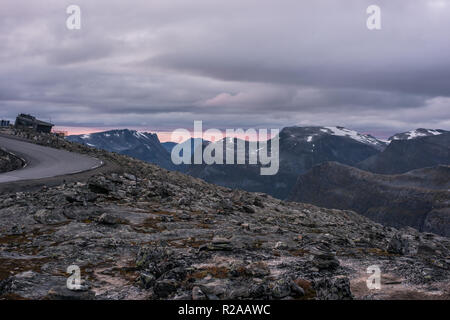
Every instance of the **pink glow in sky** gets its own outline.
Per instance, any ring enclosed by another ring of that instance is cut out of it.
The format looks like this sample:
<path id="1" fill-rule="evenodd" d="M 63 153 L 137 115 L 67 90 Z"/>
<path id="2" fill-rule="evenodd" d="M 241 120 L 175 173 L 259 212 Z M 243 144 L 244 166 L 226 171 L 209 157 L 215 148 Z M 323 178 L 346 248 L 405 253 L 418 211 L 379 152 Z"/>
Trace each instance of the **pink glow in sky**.
<path id="1" fill-rule="evenodd" d="M 130 127 L 126 128 L 108 127 L 97 128 L 89 127 L 73 127 L 55 126 L 53 131 L 62 131 L 67 133 L 67 135 L 77 135 L 93 133 L 106 131 L 120 129 L 127 129 L 140 131 L 144 132 L 157 133 L 158 137 L 161 142 L 169 142 L 171 141 L 179 143 L 182 141 L 173 141 L 171 137 L 172 135 L 172 131 L 158 131 L 148 130 L 141 128 L 136 128 Z M 234 137 L 247 140 L 244 135 L 234 135 Z M 223 134 L 225 138 L 225 130 L 222 130 Z M 190 137 L 184 137 L 183 142 L 184 141 Z M 191 136 L 194 136 L 191 131 Z M 261 138 L 265 141 L 264 137 Z"/>
<path id="2" fill-rule="evenodd" d="M 134 128 L 128 127 L 130 128 L 106 127 L 97 128 L 89 127 L 71 127 L 59 126 L 55 126 L 53 131 L 62 131 L 67 133 L 67 135 L 76 135 L 87 134 L 106 131 L 120 129 L 127 129 L 141 131 L 146 132 L 157 133 L 158 137 L 159 138 L 161 142 L 165 142 L 170 141 L 170 138 L 171 132 L 165 132 L 161 131 L 159 132 L 148 130 L 144 130 L 141 128 Z"/>

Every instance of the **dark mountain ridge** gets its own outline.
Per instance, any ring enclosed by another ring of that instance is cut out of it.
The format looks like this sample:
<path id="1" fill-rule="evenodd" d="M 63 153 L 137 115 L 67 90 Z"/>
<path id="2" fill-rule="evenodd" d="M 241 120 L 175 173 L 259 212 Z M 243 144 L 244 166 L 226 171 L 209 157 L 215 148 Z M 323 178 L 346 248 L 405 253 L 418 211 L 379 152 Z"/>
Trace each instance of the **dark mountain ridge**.
<path id="1" fill-rule="evenodd" d="M 420 169 L 399 175 L 382 175 L 372 173 L 348 166 L 333 162 L 328 162 L 314 167 L 307 173 L 299 176 L 295 186 L 289 198 L 292 201 L 304 202 L 328 208 L 345 209 L 353 210 L 378 222 L 395 227 L 401 227 L 410 226 L 425 232 L 432 232 L 450 237 L 450 166 L 442 166 Z"/>
<path id="2" fill-rule="evenodd" d="M 145 132 L 139 132 L 135 130 L 123 129 L 121 130 L 113 130 L 102 132 L 80 135 L 73 135 L 66 138 L 68 141 L 80 143 L 92 147 L 130 156 L 151 163 L 156 164 L 167 169 L 176 170 L 170 158 L 170 153 L 163 147 L 158 138 L 157 134 Z"/>
<path id="3" fill-rule="evenodd" d="M 433 135 L 404 140 L 393 140 L 384 151 L 360 162 L 355 166 L 361 169 L 375 173 L 386 174 L 391 174 L 404 173 L 408 171 L 420 168 L 429 167 L 440 165 L 450 165 L 450 132 L 437 135 Z"/>

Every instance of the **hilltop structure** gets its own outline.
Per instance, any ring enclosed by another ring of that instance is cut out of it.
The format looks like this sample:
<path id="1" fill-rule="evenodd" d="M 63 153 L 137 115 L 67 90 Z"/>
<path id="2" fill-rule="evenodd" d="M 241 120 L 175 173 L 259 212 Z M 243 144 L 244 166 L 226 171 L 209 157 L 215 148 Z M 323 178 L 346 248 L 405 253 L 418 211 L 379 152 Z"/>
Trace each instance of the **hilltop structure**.
<path id="1" fill-rule="evenodd" d="M 46 122 L 36 119 L 35 117 L 28 114 L 19 114 L 16 119 L 15 124 L 15 128 L 20 129 L 31 129 L 37 132 L 48 133 L 50 133 L 54 125 L 48 122 Z"/>

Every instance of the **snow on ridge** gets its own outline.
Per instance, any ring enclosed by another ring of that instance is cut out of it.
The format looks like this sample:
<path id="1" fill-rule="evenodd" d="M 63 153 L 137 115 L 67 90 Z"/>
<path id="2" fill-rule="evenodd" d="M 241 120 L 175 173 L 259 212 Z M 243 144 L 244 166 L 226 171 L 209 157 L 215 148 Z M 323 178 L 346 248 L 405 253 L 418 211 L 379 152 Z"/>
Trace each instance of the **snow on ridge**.
<path id="1" fill-rule="evenodd" d="M 441 130 L 431 129 L 416 129 L 414 130 L 413 130 L 397 134 L 390 138 L 390 140 L 410 140 L 421 137 L 436 135 L 440 135 L 444 133 L 445 132 Z"/>
<path id="2" fill-rule="evenodd" d="M 140 138 L 147 139 L 147 140 L 150 139 L 149 135 L 152 136 L 153 134 L 151 133 L 138 131 L 132 130 L 134 136 L 140 139 Z"/>
<path id="3" fill-rule="evenodd" d="M 419 137 L 431 135 L 439 135 L 443 133 L 432 129 L 424 129 L 427 131 L 423 132 L 424 131 L 420 132 L 419 130 L 414 130 L 409 132 L 408 140 L 413 139 L 417 137 Z"/>
<path id="4" fill-rule="evenodd" d="M 365 144 L 380 145 L 381 141 L 368 135 L 363 134 L 359 133 L 356 131 L 348 129 L 341 127 L 323 127 L 326 129 L 321 129 L 321 131 L 325 132 L 330 133 L 337 136 L 345 136 L 353 139 L 357 141 Z"/>
<path id="5" fill-rule="evenodd" d="M 122 129 L 114 129 L 116 130 L 111 130 L 107 131 L 85 134 L 80 135 L 79 137 L 84 140 L 89 140 L 93 138 L 95 136 L 100 136 L 108 138 L 114 137 L 118 137 L 124 136 L 124 134 L 128 132 L 132 134 L 135 137 L 139 139 L 150 139 L 153 134 L 151 133 L 144 132 L 140 132 L 136 130 Z"/>
<path id="6" fill-rule="evenodd" d="M 137 131 L 136 133 L 138 136 L 139 137 L 148 138 L 148 136 L 142 132 Z"/>
<path id="7" fill-rule="evenodd" d="M 444 133 L 433 129 L 429 129 L 429 132 L 434 135 L 439 135 Z"/>
<path id="8" fill-rule="evenodd" d="M 378 148 L 381 148 L 388 144 L 388 142 L 378 139 L 372 136 L 367 134 L 363 134 L 356 131 L 339 126 L 316 126 L 308 127 L 294 126 L 294 128 L 300 128 L 305 130 L 304 132 L 300 132 L 299 138 L 301 137 L 305 142 L 309 143 L 313 143 L 317 136 L 321 136 L 323 134 L 338 136 L 347 137 L 364 144 L 374 146 Z M 293 138 L 297 138 L 297 134 L 292 134 L 288 135 Z"/>
<path id="9" fill-rule="evenodd" d="M 413 139 L 417 137 L 426 136 L 426 133 L 421 133 L 416 130 L 409 132 L 407 139 L 408 140 L 409 140 Z"/>

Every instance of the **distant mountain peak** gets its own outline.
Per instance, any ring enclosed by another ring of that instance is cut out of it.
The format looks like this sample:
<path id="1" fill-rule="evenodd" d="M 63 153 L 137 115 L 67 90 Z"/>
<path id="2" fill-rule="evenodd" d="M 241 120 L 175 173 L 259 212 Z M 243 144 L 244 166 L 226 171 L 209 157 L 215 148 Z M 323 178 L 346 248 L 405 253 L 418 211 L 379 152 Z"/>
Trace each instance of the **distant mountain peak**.
<path id="1" fill-rule="evenodd" d="M 420 128 L 413 130 L 395 134 L 388 139 L 389 141 L 398 140 L 409 140 L 418 138 L 422 137 L 439 135 L 450 131 L 448 131 L 440 129 L 431 129 Z"/>
<path id="2" fill-rule="evenodd" d="M 88 139 L 92 137 L 93 136 L 101 136 L 109 137 L 113 135 L 117 137 L 121 135 L 129 134 L 133 135 L 138 138 L 147 138 L 157 136 L 156 134 L 147 132 L 143 132 L 135 130 L 127 129 L 115 129 L 111 130 L 80 135 L 78 136 L 83 139 Z"/>
<path id="3" fill-rule="evenodd" d="M 382 141 L 368 134 L 363 134 L 353 130 L 348 129 L 344 127 L 336 126 L 338 127 L 323 127 L 326 129 L 331 131 L 333 135 L 341 136 L 345 136 L 353 139 L 362 143 L 367 144 L 378 146 L 380 145 L 384 145 L 386 144 Z"/>
<path id="4" fill-rule="evenodd" d="M 119 153 L 134 157 L 146 161 L 157 164 L 165 168 L 172 169 L 173 165 L 171 161 L 169 152 L 163 147 L 158 138 L 157 134 L 146 132 L 141 132 L 136 130 L 124 129 L 116 129 L 107 131 L 80 135 L 67 136 L 67 140 L 84 144 L 96 148 Z"/>
<path id="5" fill-rule="evenodd" d="M 450 132 L 442 130 L 417 129 L 406 133 L 398 134 L 395 139 L 391 137 L 391 142 L 384 151 L 374 156 L 363 161 L 357 165 L 358 168 L 376 173 L 387 174 L 401 174 L 411 170 L 427 167 L 431 167 L 439 165 L 450 165 Z"/>
<path id="6" fill-rule="evenodd" d="M 303 140 L 308 143 L 313 143 L 319 137 L 325 135 L 330 135 L 350 138 L 356 141 L 364 144 L 369 145 L 378 149 L 382 149 L 386 147 L 387 143 L 372 136 L 367 134 L 363 134 L 353 130 L 340 126 L 308 126 L 304 127 L 300 126 L 296 126 L 292 127 L 287 127 L 282 130 L 289 137 Z"/>

